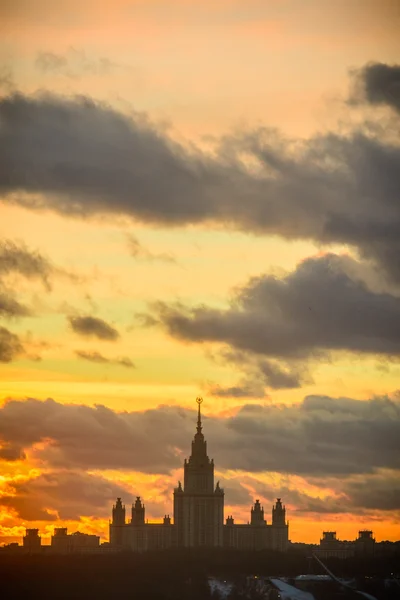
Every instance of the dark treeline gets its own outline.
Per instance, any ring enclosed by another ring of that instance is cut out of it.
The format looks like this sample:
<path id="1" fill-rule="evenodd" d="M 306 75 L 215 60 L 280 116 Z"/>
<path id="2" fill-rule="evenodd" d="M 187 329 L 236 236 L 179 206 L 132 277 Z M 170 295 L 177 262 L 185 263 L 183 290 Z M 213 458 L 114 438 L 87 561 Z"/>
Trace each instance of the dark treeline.
<path id="1" fill-rule="evenodd" d="M 293 576 L 310 572 L 321 573 L 321 568 L 303 552 L 292 551 L 284 554 L 267 551 L 253 553 L 219 551 L 195 552 L 178 550 L 137 555 L 132 553 L 88 555 L 15 554 L 0 552 L 0 598 L 11 599 L 28 598 L 56 600 L 87 599 L 184 600 L 207 600 L 212 598 L 206 579 L 211 576 L 233 581 L 240 590 L 247 575 Z M 332 559 L 325 562 L 336 575 L 357 577 L 362 582 L 365 576 L 381 578 L 400 571 L 400 557 L 391 558 Z M 232 599 L 238 597 L 233 592 Z"/>

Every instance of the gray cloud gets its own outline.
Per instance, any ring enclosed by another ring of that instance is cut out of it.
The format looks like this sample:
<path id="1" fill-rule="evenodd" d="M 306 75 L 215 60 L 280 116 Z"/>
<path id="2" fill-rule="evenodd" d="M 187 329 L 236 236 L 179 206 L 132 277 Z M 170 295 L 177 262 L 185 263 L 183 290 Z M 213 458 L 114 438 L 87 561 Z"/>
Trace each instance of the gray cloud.
<path id="1" fill-rule="evenodd" d="M 76 354 L 78 357 L 91 362 L 103 364 L 114 364 L 122 366 L 129 368 L 135 368 L 134 363 L 127 357 L 107 358 L 103 356 L 103 355 L 96 351 L 89 352 L 77 350 Z"/>
<path id="2" fill-rule="evenodd" d="M 78 520 L 83 516 L 108 517 L 110 513 L 110 506 L 117 496 L 123 496 L 126 501 L 133 499 L 125 488 L 100 476 L 77 471 L 58 470 L 53 472 L 45 472 L 30 480 L 21 482 L 15 481 L 9 484 L 6 494 L 0 498 L 0 504 L 14 509 L 20 518 L 31 521 L 42 520 Z"/>
<path id="3" fill-rule="evenodd" d="M 275 359 L 266 359 L 254 353 L 230 347 L 223 347 L 220 351 L 212 353 L 208 352 L 207 355 L 218 364 L 233 366 L 235 372 L 241 372 L 242 376 L 235 385 L 224 387 L 209 381 L 207 388 L 207 394 L 217 397 L 246 398 L 254 398 L 259 399 L 267 397 L 266 388 L 273 389 L 288 389 L 299 388 L 304 383 L 310 383 L 312 380 L 303 361 Z M 157 325 L 159 321 L 153 317 L 153 322 L 149 321 L 149 326 Z"/>
<path id="4" fill-rule="evenodd" d="M 329 254 L 321 257 L 306 259 L 294 270 L 281 279 L 268 275 L 253 278 L 237 292 L 229 307 L 225 309 L 214 309 L 204 305 L 189 309 L 181 305 L 168 305 L 160 303 L 157 308 L 160 321 L 172 336 L 190 342 L 216 342 L 229 345 L 235 351 L 243 351 L 257 355 L 297 362 L 309 357 L 320 357 L 322 353 L 336 350 L 378 354 L 389 356 L 400 356 L 400 298 L 388 294 L 371 291 L 362 280 L 356 277 L 357 263 L 350 258 Z M 297 387 L 303 375 L 301 369 L 297 372 L 283 369 L 272 362 L 259 361 L 258 367 L 271 387 Z"/>
<path id="5" fill-rule="evenodd" d="M 3 286 L 0 281 L 0 317 L 10 318 L 15 317 L 29 316 L 31 313 L 30 309 L 29 309 L 14 298 L 13 294 Z"/>
<path id="6" fill-rule="evenodd" d="M 305 141 L 287 141 L 275 131 L 266 128 L 224 137 L 213 155 L 177 144 L 142 116 L 135 114 L 129 117 L 86 98 L 71 99 L 48 95 L 28 96 L 13 94 L 0 100 L 0 114 L 3 124 L 0 140 L 0 185 L 5 193 L 24 189 L 28 194 L 8 195 L 8 199 L 34 209 L 50 208 L 68 216 L 87 216 L 105 213 L 130 216 L 149 223 L 172 225 L 211 222 L 249 232 L 280 235 L 286 238 L 313 239 L 323 243 L 339 242 L 354 245 L 364 257 L 376 259 L 393 278 L 400 280 L 399 254 L 400 250 L 400 145 L 394 140 L 399 124 L 393 120 L 387 133 L 380 123 L 357 125 L 347 134 L 333 133 L 315 136 Z M 241 160 L 244 154 L 258 167 L 252 170 Z"/>
<path id="7" fill-rule="evenodd" d="M 16 358 L 24 353 L 24 349 L 22 344 L 18 336 L 7 329 L 0 326 L 0 362 L 7 363 L 12 361 Z"/>
<path id="8" fill-rule="evenodd" d="M 265 385 L 261 382 L 254 381 L 250 379 L 242 379 L 237 385 L 224 387 L 217 384 L 210 384 L 208 387 L 208 394 L 215 397 L 230 398 L 255 398 L 260 399 L 266 397 L 265 389 Z"/>
<path id="9" fill-rule="evenodd" d="M 374 473 L 378 469 L 400 470 L 400 403 L 386 397 L 362 401 L 352 399 L 309 396 L 299 405 L 288 406 L 272 405 L 246 405 L 240 408 L 235 416 L 224 418 L 204 418 L 204 429 L 209 445 L 210 456 L 214 457 L 218 469 L 241 470 L 253 473 L 271 471 L 317 477 L 339 476 Z M 43 402 L 33 399 L 22 401 L 8 401 L 0 409 L 0 438 L 4 444 L 12 447 L 15 456 L 19 456 L 40 441 L 48 440 L 49 444 L 35 450 L 35 456 L 53 468 L 112 469 L 126 469 L 159 473 L 167 473 L 182 465 L 183 456 L 188 454 L 195 429 L 196 412 L 179 407 L 165 406 L 142 412 L 115 412 L 103 406 L 92 407 L 60 404 L 52 400 Z"/>
<path id="10" fill-rule="evenodd" d="M 18 243 L 11 240 L 4 240 L 0 242 L 0 276 L 5 276 L 11 273 L 18 273 L 26 278 L 35 279 L 40 279 L 47 288 L 49 288 L 49 280 L 51 275 L 56 271 L 49 260 L 36 251 L 28 249 L 24 243 L 20 242 Z"/>
<path id="11" fill-rule="evenodd" d="M 383 510 L 387 511 L 400 510 L 400 473 L 396 471 L 394 472 L 373 474 L 366 479 L 358 478 L 343 482 L 343 490 L 349 502 L 352 507 L 363 507 L 369 510 Z"/>
<path id="12" fill-rule="evenodd" d="M 109 341 L 114 341 L 119 338 L 119 334 L 117 330 L 102 319 L 90 316 L 70 316 L 68 318 L 70 325 L 74 332 L 84 336 L 90 336 Z"/>
<path id="13" fill-rule="evenodd" d="M 358 100 L 363 99 L 372 104 L 383 104 L 388 105 L 400 112 L 400 65 L 389 65 L 382 63 L 369 63 L 361 69 L 355 71 L 356 79 L 356 87 L 353 100 Z"/>
<path id="14" fill-rule="evenodd" d="M 56 270 L 47 259 L 38 252 L 29 249 L 21 242 L 18 243 L 10 240 L 2 240 L 0 243 L 0 317 L 4 318 L 8 318 L 28 316 L 32 314 L 31 310 L 17 299 L 14 290 L 16 288 L 15 283 L 11 285 L 7 285 L 6 281 L 12 275 L 20 275 L 28 279 L 40 279 L 47 289 L 50 290 L 50 277 L 54 274 Z"/>
<path id="15" fill-rule="evenodd" d="M 176 263 L 176 259 L 171 255 L 167 253 L 153 253 L 143 246 L 135 236 L 131 234 L 127 235 L 128 241 L 128 246 L 130 253 L 133 257 L 149 261 L 158 261 L 172 263 Z"/>

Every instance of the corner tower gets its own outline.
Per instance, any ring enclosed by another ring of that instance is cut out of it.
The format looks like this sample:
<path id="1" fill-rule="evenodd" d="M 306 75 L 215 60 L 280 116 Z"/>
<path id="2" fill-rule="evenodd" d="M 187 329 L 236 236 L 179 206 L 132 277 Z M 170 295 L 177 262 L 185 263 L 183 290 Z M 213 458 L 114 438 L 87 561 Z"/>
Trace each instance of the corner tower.
<path id="1" fill-rule="evenodd" d="M 192 444 L 192 450 L 189 459 L 185 459 L 184 466 L 184 488 L 180 482 L 174 493 L 174 523 L 176 527 L 177 540 L 178 546 L 193 547 L 204 546 L 208 547 L 223 546 L 223 525 L 224 493 L 218 483 L 214 489 L 214 461 L 207 456 L 207 443 L 202 432 L 201 410 L 202 398 L 197 398 L 198 411 L 196 432 Z"/>

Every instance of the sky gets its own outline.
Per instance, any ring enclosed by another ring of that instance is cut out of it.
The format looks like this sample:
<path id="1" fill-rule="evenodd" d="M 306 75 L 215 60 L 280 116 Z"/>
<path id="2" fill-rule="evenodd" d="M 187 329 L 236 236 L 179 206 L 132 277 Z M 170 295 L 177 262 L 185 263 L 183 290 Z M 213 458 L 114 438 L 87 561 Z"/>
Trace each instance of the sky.
<path id="1" fill-rule="evenodd" d="M 195 431 L 195 397 L 203 396 L 204 431 L 225 496 L 225 516 L 233 514 L 237 522 L 247 522 L 253 501 L 259 497 L 270 522 L 270 509 L 277 496 L 286 503 L 290 540 L 317 543 L 324 530 L 336 530 L 340 539 L 354 539 L 360 529 L 372 529 L 377 540 L 400 540 L 400 63 L 400 3 L 396 0 L 251 0 L 191 1 L 79 0 L 5 0 L 0 7 L 0 543 L 20 541 L 26 527 L 38 527 L 46 544 L 56 526 L 98 534 L 106 541 L 112 504 L 120 495 L 128 506 L 137 495 L 143 496 L 150 521 L 172 513 L 172 497 Z"/>

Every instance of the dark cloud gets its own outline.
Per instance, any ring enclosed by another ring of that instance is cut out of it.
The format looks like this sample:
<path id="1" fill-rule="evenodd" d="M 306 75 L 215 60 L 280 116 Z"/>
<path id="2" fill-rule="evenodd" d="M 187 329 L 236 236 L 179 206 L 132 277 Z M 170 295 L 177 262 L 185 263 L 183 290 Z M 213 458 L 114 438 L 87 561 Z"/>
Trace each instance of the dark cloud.
<path id="1" fill-rule="evenodd" d="M 378 469 L 400 470 L 400 402 L 386 397 L 363 401 L 346 398 L 308 396 L 300 405 L 284 406 L 270 404 L 262 405 L 244 405 L 234 416 L 226 418 L 204 417 L 204 430 L 209 446 L 209 453 L 220 470 L 239 470 L 256 473 L 270 471 L 317 477 L 340 476 L 374 472 Z M 183 458 L 190 452 L 190 442 L 194 434 L 196 417 L 195 411 L 169 406 L 165 406 L 142 412 L 115 412 L 103 406 L 92 407 L 60 404 L 52 400 L 43 402 L 33 399 L 23 401 L 8 401 L 0 410 L 0 440 L 14 448 L 15 455 L 19 455 L 41 441 L 48 441 L 42 448 L 35 447 L 35 456 L 51 466 L 88 469 L 125 469 L 156 473 L 168 473 L 173 469 L 181 467 Z"/>
<path id="2" fill-rule="evenodd" d="M 78 520 L 83 516 L 108 517 L 110 513 L 110 507 L 115 498 L 123 496 L 126 501 L 132 500 L 131 496 L 125 488 L 98 475 L 89 474 L 82 472 L 61 470 L 53 472 L 45 472 L 34 478 L 26 481 L 14 481 L 9 484 L 0 500 L 0 504 L 14 509 L 20 518 L 31 521 L 44 520 Z"/>
<path id="3" fill-rule="evenodd" d="M 135 368 L 135 366 L 133 362 L 127 357 L 120 357 L 112 360 L 116 364 L 129 368 Z"/>
<path id="4" fill-rule="evenodd" d="M 224 137 L 213 154 L 206 154 L 193 147 L 187 148 L 176 143 L 141 115 L 127 116 L 87 98 L 66 98 L 48 95 L 27 96 L 14 94 L 0 99 L 0 115 L 3 124 L 0 136 L 0 186 L 8 199 L 34 209 L 50 208 L 68 216 L 88 216 L 102 214 L 127 215 L 146 222 L 173 225 L 211 222 L 249 232 L 278 235 L 292 239 L 312 239 L 324 243 L 345 243 L 356 247 L 363 256 L 377 260 L 390 276 L 400 281 L 400 192 L 400 146 L 396 140 L 399 124 L 392 121 L 389 132 L 379 123 L 355 125 L 349 133 L 318 134 L 308 140 L 288 141 L 273 130 L 264 128 Z M 8 195 L 16 190 L 29 192 Z"/>
<path id="5" fill-rule="evenodd" d="M 138 258 L 149 261 L 158 261 L 172 263 L 176 263 L 176 259 L 171 255 L 167 253 L 161 253 L 159 254 L 151 252 L 141 244 L 137 238 L 131 234 L 127 235 L 128 241 L 128 246 L 130 253 L 133 257 Z"/>
<path id="6" fill-rule="evenodd" d="M 7 329 L 0 326 L 0 362 L 7 363 L 12 361 L 16 358 L 24 353 L 24 349 L 22 344 L 18 336 Z"/>
<path id="7" fill-rule="evenodd" d="M 68 318 L 70 325 L 74 332 L 84 336 L 90 336 L 109 341 L 114 341 L 119 338 L 119 334 L 117 330 L 102 319 L 96 317 L 86 316 L 70 316 Z"/>
<path id="8" fill-rule="evenodd" d="M 383 510 L 387 511 L 400 510 L 400 473 L 397 471 L 386 473 L 386 472 L 374 474 L 364 479 L 359 478 L 350 480 L 344 482 L 342 488 L 347 497 L 350 504 L 354 507 L 363 507 L 369 510 Z"/>
<path id="9" fill-rule="evenodd" d="M 236 384 L 226 387 L 210 382 L 207 387 L 207 393 L 213 396 L 220 397 L 265 399 L 267 397 L 266 388 L 273 389 L 291 389 L 300 387 L 304 383 L 310 383 L 312 380 L 303 362 L 265 359 L 254 353 L 230 347 L 224 347 L 218 353 L 207 353 L 210 358 L 220 364 L 232 366 L 236 372 L 241 372 L 242 376 Z M 153 325 L 157 325 L 157 319 L 154 319 Z"/>
<path id="10" fill-rule="evenodd" d="M 10 318 L 15 317 L 29 316 L 31 313 L 30 309 L 29 309 L 14 298 L 13 294 L 8 290 L 2 286 L 0 281 L 0 317 Z"/>
<path id="11" fill-rule="evenodd" d="M 209 394 L 215 397 L 230 398 L 255 398 L 259 399 L 266 398 L 265 387 L 262 383 L 255 381 L 243 379 L 237 385 L 224 387 L 217 384 L 211 384 L 208 388 L 208 394 Z"/>
<path id="12" fill-rule="evenodd" d="M 382 63 L 369 63 L 361 69 L 355 71 L 356 81 L 355 100 L 363 99 L 372 104 L 385 104 L 390 106 L 400 112 L 400 65 L 389 65 Z"/>
<path id="13" fill-rule="evenodd" d="M 227 309 L 215 309 L 204 305 L 190 309 L 180 305 L 158 304 L 158 313 L 160 321 L 172 336 L 190 342 L 216 342 L 227 344 L 235 351 L 242 351 L 274 358 L 297 361 L 309 357 L 318 357 L 323 353 L 336 350 L 378 354 L 390 356 L 400 356 L 400 298 L 391 295 L 370 290 L 362 280 L 356 278 L 357 262 L 347 257 L 330 254 L 321 257 L 306 259 L 296 269 L 281 279 L 268 275 L 253 278 L 239 290 Z M 275 363 L 259 361 L 258 367 L 271 387 L 297 387 L 303 374 L 285 370 Z"/>
<path id="14" fill-rule="evenodd" d="M 135 368 L 134 363 L 127 357 L 120 357 L 111 359 L 105 357 L 97 351 L 88 352 L 79 350 L 75 352 L 78 357 L 91 362 L 103 364 L 115 364 L 129 368 Z"/>
<path id="15" fill-rule="evenodd" d="M 259 368 L 261 372 L 265 377 L 266 382 L 269 387 L 273 389 L 292 389 L 301 387 L 301 374 L 289 369 L 283 369 L 278 365 L 271 361 L 264 360 L 259 362 Z"/>
<path id="16" fill-rule="evenodd" d="M 0 242 L 0 276 L 5 276 L 11 273 L 18 273 L 26 278 L 35 279 L 40 279 L 48 289 L 50 276 L 56 271 L 49 260 L 36 251 L 28 249 L 23 243 L 19 243 L 9 240 L 4 240 Z"/>

